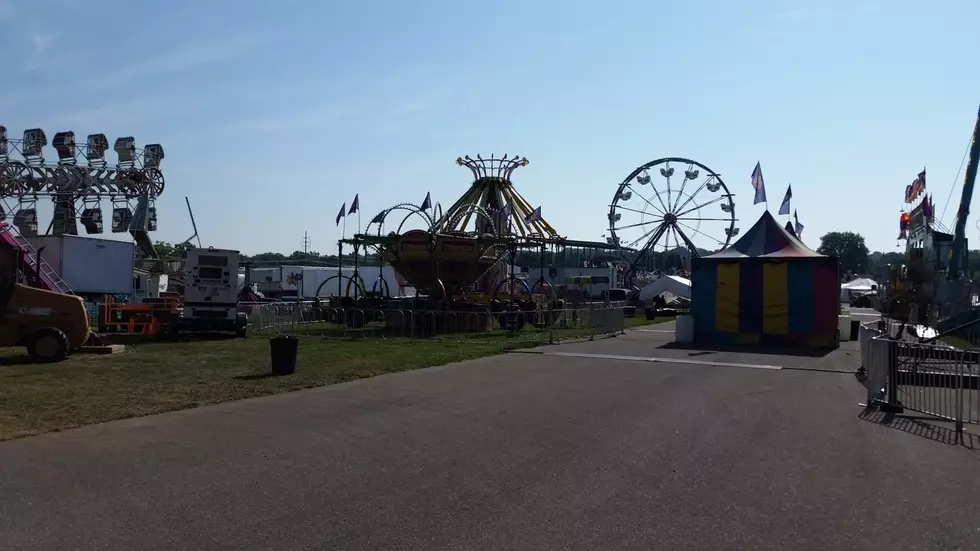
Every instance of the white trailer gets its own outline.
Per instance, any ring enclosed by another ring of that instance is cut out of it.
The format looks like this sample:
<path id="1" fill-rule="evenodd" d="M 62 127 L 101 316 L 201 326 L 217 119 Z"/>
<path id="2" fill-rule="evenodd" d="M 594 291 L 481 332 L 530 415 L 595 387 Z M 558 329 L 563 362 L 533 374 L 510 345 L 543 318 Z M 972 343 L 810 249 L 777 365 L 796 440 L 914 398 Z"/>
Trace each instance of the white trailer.
<path id="1" fill-rule="evenodd" d="M 167 291 L 169 282 L 169 276 L 165 274 L 152 274 L 138 270 L 134 272 L 134 284 L 133 295 L 138 301 L 142 301 L 148 298 L 159 298 L 160 294 Z"/>
<path id="2" fill-rule="evenodd" d="M 302 283 L 302 298 L 332 297 L 338 295 L 338 288 L 341 296 L 354 296 L 357 285 L 357 296 L 364 296 L 368 293 L 389 293 L 397 296 L 398 284 L 394 270 L 389 266 L 382 267 L 374 266 L 358 267 L 356 279 L 354 268 L 346 266 L 339 270 L 335 267 L 318 267 L 304 272 Z M 383 286 L 382 279 L 388 285 L 386 290 Z M 363 288 L 359 287 L 363 282 Z"/>
<path id="3" fill-rule="evenodd" d="M 56 271 L 74 293 L 81 295 L 131 295 L 134 291 L 134 243 L 127 241 L 69 235 L 44 235 L 26 238 L 34 248 L 38 250 L 42 259 Z"/>
<path id="4" fill-rule="evenodd" d="M 178 319 L 172 320 L 172 330 L 233 331 L 240 337 L 246 336 L 247 318 L 245 314 L 238 311 L 239 280 L 244 280 L 244 275 L 239 272 L 240 251 L 209 248 L 191 248 L 185 252 L 185 285 L 182 310 Z"/>
<path id="5" fill-rule="evenodd" d="M 257 291 L 271 297 L 286 296 L 310 299 L 320 297 L 336 296 L 338 291 L 338 267 L 308 266 L 280 266 L 256 268 L 251 269 L 251 279 Z M 381 279 L 387 284 L 388 292 L 397 296 L 399 289 L 399 281 L 392 267 L 364 266 L 358 268 L 358 275 L 363 282 L 365 292 L 385 293 Z M 354 283 L 348 288 L 348 282 L 355 272 L 353 266 L 345 266 L 339 271 L 341 275 L 340 290 L 344 296 L 354 296 Z M 363 292 L 359 289 L 358 296 L 364 296 Z"/>
<path id="6" fill-rule="evenodd" d="M 281 267 L 269 267 L 255 268 L 251 269 L 251 280 L 254 285 L 256 290 L 266 296 L 279 296 L 282 292 L 283 277 L 282 276 L 283 268 Z"/>

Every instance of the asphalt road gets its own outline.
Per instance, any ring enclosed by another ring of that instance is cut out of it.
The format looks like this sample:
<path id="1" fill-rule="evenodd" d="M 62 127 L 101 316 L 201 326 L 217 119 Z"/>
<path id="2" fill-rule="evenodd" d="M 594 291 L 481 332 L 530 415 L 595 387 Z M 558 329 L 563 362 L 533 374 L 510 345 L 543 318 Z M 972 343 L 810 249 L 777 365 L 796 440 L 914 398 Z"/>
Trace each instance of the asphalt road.
<path id="1" fill-rule="evenodd" d="M 692 549 L 731 550 L 974 549 L 980 547 L 980 525 L 977 520 L 980 456 L 973 450 L 859 419 L 864 389 L 848 374 L 515 354 L 444 367 L 380 377 L 342 385 L 109 424 L 0 444 L 0 548 L 5 550 L 350 549 L 440 550 L 445 549 Z"/>

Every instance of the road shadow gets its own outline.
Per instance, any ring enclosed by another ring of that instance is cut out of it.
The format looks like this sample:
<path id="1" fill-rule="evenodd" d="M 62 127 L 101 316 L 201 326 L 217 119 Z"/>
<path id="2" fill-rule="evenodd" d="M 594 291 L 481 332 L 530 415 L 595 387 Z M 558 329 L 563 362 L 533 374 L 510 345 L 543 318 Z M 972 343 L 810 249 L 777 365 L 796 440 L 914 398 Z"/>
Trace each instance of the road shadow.
<path id="1" fill-rule="evenodd" d="M 968 431 L 956 432 L 954 422 L 948 422 L 929 416 L 909 415 L 884 412 L 872 407 L 864 409 L 858 416 L 862 420 L 942 444 L 962 447 L 973 452 L 978 460 L 980 460 L 980 435 Z"/>
<path id="2" fill-rule="evenodd" d="M 704 355 L 714 353 L 758 354 L 814 358 L 823 358 L 839 349 L 781 348 L 746 345 L 742 346 L 731 346 L 704 344 L 696 344 L 672 342 L 658 346 L 657 349 L 670 350 L 685 350 L 693 352 L 692 356 Z"/>

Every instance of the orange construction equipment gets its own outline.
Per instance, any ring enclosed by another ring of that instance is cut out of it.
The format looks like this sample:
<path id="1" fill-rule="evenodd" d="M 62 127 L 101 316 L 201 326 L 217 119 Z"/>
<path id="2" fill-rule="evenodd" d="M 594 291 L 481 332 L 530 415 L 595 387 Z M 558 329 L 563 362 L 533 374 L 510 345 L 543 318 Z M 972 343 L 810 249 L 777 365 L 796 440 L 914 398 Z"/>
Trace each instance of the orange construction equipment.
<path id="1" fill-rule="evenodd" d="M 132 304 L 118 302 L 110 295 L 105 295 L 99 322 L 99 328 L 101 332 L 114 333 L 137 334 L 150 336 L 159 334 L 166 328 L 169 321 L 178 310 L 180 303 L 179 299 L 172 297 L 164 297 L 160 299 L 152 299 L 148 302 Z"/>

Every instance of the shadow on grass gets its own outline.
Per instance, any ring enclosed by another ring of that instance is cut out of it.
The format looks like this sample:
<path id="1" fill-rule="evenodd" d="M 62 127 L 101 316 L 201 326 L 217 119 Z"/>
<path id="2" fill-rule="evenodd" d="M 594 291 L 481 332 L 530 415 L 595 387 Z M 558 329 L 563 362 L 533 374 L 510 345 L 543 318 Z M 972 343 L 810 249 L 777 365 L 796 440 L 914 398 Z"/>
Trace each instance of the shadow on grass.
<path id="1" fill-rule="evenodd" d="M 109 344 L 132 345 L 136 345 L 154 343 L 176 343 L 206 341 L 219 341 L 232 340 L 238 338 L 233 334 L 228 333 L 206 332 L 198 333 L 182 333 L 175 337 L 171 337 L 163 334 L 153 335 L 132 334 L 124 333 L 105 333 L 99 334 L 100 338 Z"/>
<path id="2" fill-rule="evenodd" d="M 863 410 L 859 415 L 860 419 L 942 444 L 962 447 L 976 454 L 977 459 L 980 459 L 980 435 L 965 431 L 961 432 L 956 431 L 953 422 L 949 422 L 929 416 L 909 415 L 901 415 L 888 412 L 884 412 L 872 407 Z"/>
<path id="3" fill-rule="evenodd" d="M 40 363 L 34 360 L 29 356 L 25 354 L 20 354 L 22 355 L 17 355 L 0 357 L 0 365 L 32 365 Z"/>
<path id="4" fill-rule="evenodd" d="M 268 372 L 264 372 L 266 373 L 261 373 L 245 375 L 234 376 L 233 378 L 234 380 L 247 381 L 262 380 L 281 376 L 274 373 Z"/>

